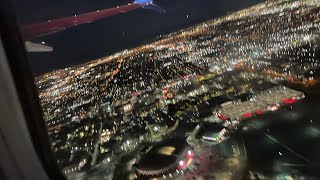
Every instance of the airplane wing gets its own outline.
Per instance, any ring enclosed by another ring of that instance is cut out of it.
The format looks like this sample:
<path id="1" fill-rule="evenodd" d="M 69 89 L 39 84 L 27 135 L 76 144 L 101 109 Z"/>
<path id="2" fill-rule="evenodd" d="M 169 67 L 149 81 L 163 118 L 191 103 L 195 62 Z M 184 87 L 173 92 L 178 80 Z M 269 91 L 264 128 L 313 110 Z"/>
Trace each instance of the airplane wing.
<path id="1" fill-rule="evenodd" d="M 120 14 L 121 13 L 125 13 L 136 9 L 141 7 L 144 8 L 150 6 L 157 7 L 155 8 L 161 11 L 163 10 L 154 4 L 152 0 L 136 0 L 135 2 L 125 5 L 103 10 L 97 10 L 97 11 L 69 17 L 52 20 L 49 20 L 45 22 L 37 23 L 24 26 L 21 29 L 22 36 L 26 40 L 31 40 L 35 38 L 64 30 L 71 27 L 79 25 L 88 23 Z M 25 41 L 25 45 L 28 52 L 47 52 L 54 51 L 52 47 L 41 44 L 34 43 L 29 41 Z"/>
<path id="2" fill-rule="evenodd" d="M 22 27 L 21 31 L 24 38 L 28 40 L 44 35 L 61 31 L 71 27 L 83 24 L 90 23 L 90 22 L 102 19 L 109 17 L 114 16 L 121 13 L 131 11 L 140 7 L 143 5 L 134 3 L 117 7 L 109 9 L 92 12 L 80 15 L 77 16 L 77 15 L 69 17 L 54 20 L 50 20 L 45 22 L 28 25 Z"/>

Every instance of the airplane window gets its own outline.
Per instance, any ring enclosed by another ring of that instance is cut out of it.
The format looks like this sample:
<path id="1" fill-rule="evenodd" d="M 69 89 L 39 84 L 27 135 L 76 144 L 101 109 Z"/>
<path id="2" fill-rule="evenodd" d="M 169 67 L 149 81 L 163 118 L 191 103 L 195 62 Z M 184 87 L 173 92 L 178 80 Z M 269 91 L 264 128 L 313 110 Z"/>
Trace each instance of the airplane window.
<path id="1" fill-rule="evenodd" d="M 143 179 L 320 179 L 320 173 L 320 113 L 320 0 L 142 0 L 70 1 L 44 0 L 13 0 L 28 60 L 33 76 L 52 151 L 57 164 L 67 179 L 105 179 L 110 180 Z"/>

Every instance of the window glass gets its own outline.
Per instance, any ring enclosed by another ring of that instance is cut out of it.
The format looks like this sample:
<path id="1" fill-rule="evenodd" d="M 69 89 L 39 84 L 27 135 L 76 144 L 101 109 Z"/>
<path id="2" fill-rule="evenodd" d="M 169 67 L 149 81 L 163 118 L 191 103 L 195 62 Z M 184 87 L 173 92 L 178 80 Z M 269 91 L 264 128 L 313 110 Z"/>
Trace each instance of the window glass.
<path id="1" fill-rule="evenodd" d="M 34 80 L 38 93 L 53 152 L 58 165 L 68 179 L 256 179 L 320 179 L 320 153 L 320 89 L 319 85 L 320 33 L 320 0 L 140 0 L 70 1 L 54 0 L 14 0 L 15 7 Z"/>

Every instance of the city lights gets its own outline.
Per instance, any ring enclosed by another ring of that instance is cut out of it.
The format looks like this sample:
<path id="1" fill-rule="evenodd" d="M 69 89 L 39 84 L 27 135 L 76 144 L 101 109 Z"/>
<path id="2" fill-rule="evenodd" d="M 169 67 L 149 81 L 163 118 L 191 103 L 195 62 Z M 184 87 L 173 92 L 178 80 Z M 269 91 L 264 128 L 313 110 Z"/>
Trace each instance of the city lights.
<path id="1" fill-rule="evenodd" d="M 222 179 L 235 179 L 239 169 L 249 166 L 243 159 L 250 161 L 256 158 L 249 158 L 252 149 L 247 151 L 246 143 L 251 140 L 246 138 L 252 134 L 264 136 L 263 140 L 255 142 L 264 145 L 271 145 L 266 150 L 276 150 L 272 153 L 279 161 L 279 155 L 287 158 L 287 154 L 294 155 L 294 151 L 280 153 L 274 138 L 267 136 L 274 132 L 274 126 L 267 127 L 273 122 L 273 117 L 282 114 L 279 119 L 294 119 L 300 117 L 299 113 L 293 112 L 295 107 L 313 98 L 308 97 L 319 84 L 320 24 L 319 1 L 313 0 L 298 1 L 272 0 L 263 2 L 219 18 L 214 19 L 168 34 L 156 35 L 157 39 L 130 49 L 126 49 L 81 65 L 57 70 L 39 76 L 35 80 L 44 117 L 48 130 L 53 152 L 57 154 L 58 163 L 66 173 L 89 171 L 105 172 L 120 179 L 129 173 L 131 177 L 174 179 L 200 177 L 201 173 Z M 308 116 L 308 126 L 314 126 L 316 117 L 311 121 Z M 190 20 L 195 17 L 191 13 L 182 16 Z M 314 132 L 318 132 L 317 126 L 312 128 Z M 292 130 L 297 134 L 301 131 Z"/>

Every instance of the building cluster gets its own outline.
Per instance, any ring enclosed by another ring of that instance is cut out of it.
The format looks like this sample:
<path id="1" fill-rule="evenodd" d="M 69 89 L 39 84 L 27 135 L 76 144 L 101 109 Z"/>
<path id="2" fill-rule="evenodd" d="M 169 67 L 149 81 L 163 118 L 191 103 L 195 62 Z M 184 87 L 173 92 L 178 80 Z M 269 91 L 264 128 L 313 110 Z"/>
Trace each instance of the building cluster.
<path id="1" fill-rule="evenodd" d="M 256 115 L 260 115 L 269 111 L 275 110 L 274 107 L 278 108 L 281 105 L 285 105 L 293 103 L 305 97 L 305 95 L 301 92 L 288 88 L 284 86 L 280 85 L 263 91 L 257 94 L 254 94 L 249 100 L 241 102 L 241 100 L 231 101 L 221 104 L 221 109 L 218 110 L 219 117 L 223 120 L 229 119 L 232 121 L 239 121 L 245 119 L 250 118 Z"/>

